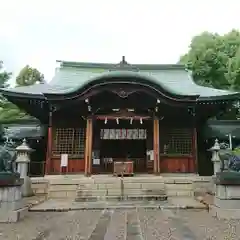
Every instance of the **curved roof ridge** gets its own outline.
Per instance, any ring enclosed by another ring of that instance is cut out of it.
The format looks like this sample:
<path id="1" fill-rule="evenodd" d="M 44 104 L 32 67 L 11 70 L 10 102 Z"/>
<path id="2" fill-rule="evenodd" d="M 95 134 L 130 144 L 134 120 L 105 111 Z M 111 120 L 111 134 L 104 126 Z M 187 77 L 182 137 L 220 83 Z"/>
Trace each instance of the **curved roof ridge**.
<path id="1" fill-rule="evenodd" d="M 94 62 L 81 62 L 69 61 L 57 60 L 58 63 L 60 63 L 61 67 L 65 67 L 82 68 L 102 68 L 107 70 L 112 68 L 119 64 L 120 63 L 108 63 L 98 62 L 100 63 Z M 138 68 L 140 70 L 176 70 L 180 69 L 184 70 L 185 69 L 185 65 L 179 64 L 133 64 L 126 62 L 127 65 Z"/>
<path id="2" fill-rule="evenodd" d="M 190 72 L 185 69 L 183 65 L 173 65 L 176 66 L 180 66 L 179 68 L 169 69 L 166 68 L 162 69 L 155 69 L 151 70 L 147 69 L 138 69 L 138 71 L 131 71 L 131 69 L 117 68 L 112 70 L 108 68 L 83 68 L 70 66 L 68 67 L 61 66 L 56 70 L 55 75 L 49 83 L 39 84 L 31 86 L 8 89 L 0 89 L 6 95 L 20 95 L 30 97 L 38 96 L 39 98 L 46 94 L 53 95 L 59 95 L 70 94 L 79 91 L 84 91 L 84 89 L 91 86 L 100 81 L 104 84 L 104 78 L 110 82 L 115 82 L 114 78 L 120 79 L 123 78 L 123 81 L 130 81 L 126 79 L 130 77 L 132 82 L 137 83 L 141 83 L 148 84 L 160 89 L 159 91 L 163 90 L 173 95 L 180 97 L 186 96 L 193 97 L 199 96 L 198 101 L 206 100 L 239 99 L 240 93 L 226 90 L 222 90 L 198 85 L 194 81 Z M 144 66 L 150 66 L 149 64 Z M 163 66 L 169 66 L 168 64 Z"/>
<path id="3" fill-rule="evenodd" d="M 177 89 L 172 88 L 170 81 L 159 81 L 158 77 L 159 73 L 158 71 L 156 72 L 143 71 L 145 72 L 140 71 L 136 72 L 128 71 L 124 71 L 120 70 L 122 71 L 112 71 L 108 72 L 106 71 L 95 73 L 94 72 L 87 75 L 85 79 L 79 80 L 81 79 L 75 79 L 76 81 L 71 83 L 72 88 L 68 88 L 68 92 L 67 90 L 66 93 L 75 92 L 73 91 L 78 91 L 78 89 L 85 88 L 88 84 L 92 84 L 94 81 L 98 81 L 102 79 L 107 79 L 111 78 L 113 81 L 115 77 L 115 79 L 131 77 L 132 79 L 135 78 L 139 80 L 142 79 L 148 80 L 150 84 L 153 84 L 162 88 L 166 91 L 172 94 L 180 96 L 188 96 Z M 50 83 L 50 85 L 55 86 L 60 86 L 61 84 L 64 86 L 69 86 L 67 82 L 58 83 L 59 76 L 61 76 L 61 71 L 65 71 L 65 68 L 61 68 L 56 74 L 55 77 Z M 187 72 L 183 69 L 180 70 L 185 74 L 187 74 Z M 197 94 L 188 94 L 191 96 L 195 96 L 199 94 Z M 72 71 L 73 78 L 76 76 L 74 71 L 73 73 Z M 177 75 L 173 80 L 177 82 Z M 179 70 L 178 73 L 179 75 Z"/>

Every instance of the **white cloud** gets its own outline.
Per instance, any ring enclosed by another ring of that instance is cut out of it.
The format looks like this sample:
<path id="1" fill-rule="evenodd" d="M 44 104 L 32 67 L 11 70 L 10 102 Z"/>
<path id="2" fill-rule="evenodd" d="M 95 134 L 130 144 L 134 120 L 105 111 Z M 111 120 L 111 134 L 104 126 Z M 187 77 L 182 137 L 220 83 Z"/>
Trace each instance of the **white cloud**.
<path id="1" fill-rule="evenodd" d="M 87 0 L 64 0 L 60 1 L 54 0 L 37 0 L 33 1 L 27 0 L 0 0 L 1 6 L 0 20 L 1 24 L 0 41 L 1 46 L 0 59 L 4 60 L 6 66 L 16 74 L 26 64 L 32 65 L 44 73 L 47 79 L 51 79 L 55 67 L 54 63 L 56 59 L 77 61 L 118 62 L 124 54 L 128 61 L 136 63 L 175 63 L 181 54 L 185 53 L 192 37 L 205 30 L 223 33 L 235 28 L 240 28 L 240 16 L 238 12 L 240 7 L 240 2 L 236 0 L 220 1 L 213 0 L 209 1 L 171 0 L 166 1 L 152 0 L 141 0 L 137 1 L 131 0 Z"/>

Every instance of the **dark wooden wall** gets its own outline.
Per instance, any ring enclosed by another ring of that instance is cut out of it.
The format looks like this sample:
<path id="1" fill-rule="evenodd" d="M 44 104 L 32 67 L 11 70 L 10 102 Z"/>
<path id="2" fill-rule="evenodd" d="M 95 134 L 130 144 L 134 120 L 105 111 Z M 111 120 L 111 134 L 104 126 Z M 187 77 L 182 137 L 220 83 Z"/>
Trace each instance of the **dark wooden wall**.
<path id="1" fill-rule="evenodd" d="M 194 143 L 194 129 L 195 127 L 193 119 L 189 116 L 184 118 L 180 116 L 176 118 L 166 118 L 160 121 L 159 120 L 160 161 L 160 172 L 173 173 L 192 173 L 196 171 L 196 159 L 197 161 L 196 151 Z M 167 136 L 164 136 L 166 128 L 175 128 L 182 129 L 180 128 L 188 129 L 191 136 L 192 142 L 192 151 L 188 153 L 164 154 L 162 149 L 164 145 L 160 143 Z M 55 128 L 86 128 L 86 121 L 80 114 L 77 110 L 66 112 L 58 112 L 53 115 L 53 133 Z M 143 121 L 143 125 L 138 122 L 132 125 L 132 128 L 147 128 L 147 135 L 146 146 L 149 151 L 153 149 L 153 120 Z M 84 162 L 84 158 L 69 158 L 69 163 L 67 171 L 70 173 L 84 172 L 85 163 Z M 101 128 L 106 128 L 104 121 L 98 121 L 94 120 L 93 139 L 93 151 L 98 151 L 100 146 L 100 131 L 97 131 Z M 52 156 L 51 163 L 51 173 L 56 174 L 60 172 L 60 157 L 56 157 Z M 153 161 L 147 161 L 147 167 L 146 172 L 151 173 L 153 168 Z M 107 128 L 118 128 L 120 125 L 118 125 L 113 121 L 107 123 Z M 92 170 L 95 173 L 101 172 L 98 166 L 93 166 Z M 126 122 L 126 126 L 122 123 L 121 123 L 121 128 L 131 128 L 130 124 Z"/>
<path id="2" fill-rule="evenodd" d="M 75 111 L 71 111 L 65 112 L 65 111 L 53 113 L 53 139 L 55 132 L 56 128 L 81 128 L 85 129 L 86 127 L 86 120 L 82 118 L 77 109 Z M 60 164 L 61 163 L 60 156 L 56 156 L 52 155 L 51 162 L 51 174 L 59 174 L 62 170 L 67 172 L 70 173 L 75 173 L 84 172 L 85 165 L 84 158 L 84 157 L 78 158 L 80 157 L 74 157 L 69 156 L 67 169 L 61 169 Z"/>
<path id="3" fill-rule="evenodd" d="M 171 119 L 163 119 L 159 124 L 160 159 L 160 171 L 163 173 L 192 173 L 196 172 L 196 163 L 197 159 L 196 155 L 195 136 L 195 126 L 194 121 L 189 117 L 182 120 L 180 115 L 179 118 Z M 169 141 L 174 149 L 168 151 L 164 151 L 164 145 L 168 145 Z"/>

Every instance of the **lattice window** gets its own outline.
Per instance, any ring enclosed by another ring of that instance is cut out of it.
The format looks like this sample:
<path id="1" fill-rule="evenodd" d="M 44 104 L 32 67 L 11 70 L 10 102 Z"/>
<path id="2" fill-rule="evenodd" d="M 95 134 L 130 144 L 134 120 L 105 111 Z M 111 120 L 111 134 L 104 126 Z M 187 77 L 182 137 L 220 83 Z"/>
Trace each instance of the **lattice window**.
<path id="1" fill-rule="evenodd" d="M 58 128 L 54 130 L 53 148 L 52 152 L 54 156 L 58 156 L 61 154 L 67 154 L 71 157 L 77 157 L 82 158 L 84 157 L 85 141 L 85 129 L 80 128 Z"/>
<path id="2" fill-rule="evenodd" d="M 187 154 L 191 155 L 193 151 L 193 147 L 192 136 L 193 132 L 192 129 L 188 128 L 161 128 L 160 139 L 160 150 L 161 154 L 178 154 L 180 155 Z"/>

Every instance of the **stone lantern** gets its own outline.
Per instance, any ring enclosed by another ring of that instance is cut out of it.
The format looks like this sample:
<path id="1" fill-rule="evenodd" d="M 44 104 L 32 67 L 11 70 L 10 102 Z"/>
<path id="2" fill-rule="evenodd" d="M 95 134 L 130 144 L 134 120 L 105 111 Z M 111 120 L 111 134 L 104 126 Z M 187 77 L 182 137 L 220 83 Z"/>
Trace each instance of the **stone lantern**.
<path id="1" fill-rule="evenodd" d="M 214 170 L 214 174 L 215 176 L 217 172 L 221 172 L 221 169 L 222 165 L 221 160 L 219 154 L 220 149 L 220 145 L 218 141 L 218 139 L 216 139 L 215 142 L 214 146 L 209 149 L 209 151 L 213 152 L 212 153 L 212 156 L 211 161 L 213 162 Z"/>
<path id="2" fill-rule="evenodd" d="M 24 180 L 24 182 L 22 186 L 22 196 L 24 197 L 28 197 L 33 195 L 33 191 L 31 185 L 31 180 L 28 175 L 28 171 L 30 160 L 30 154 L 33 150 L 34 149 L 30 148 L 26 142 L 26 139 L 24 139 L 22 144 L 16 148 L 17 154 L 16 162 L 17 166 L 17 171 L 20 175 L 20 178 Z"/>

